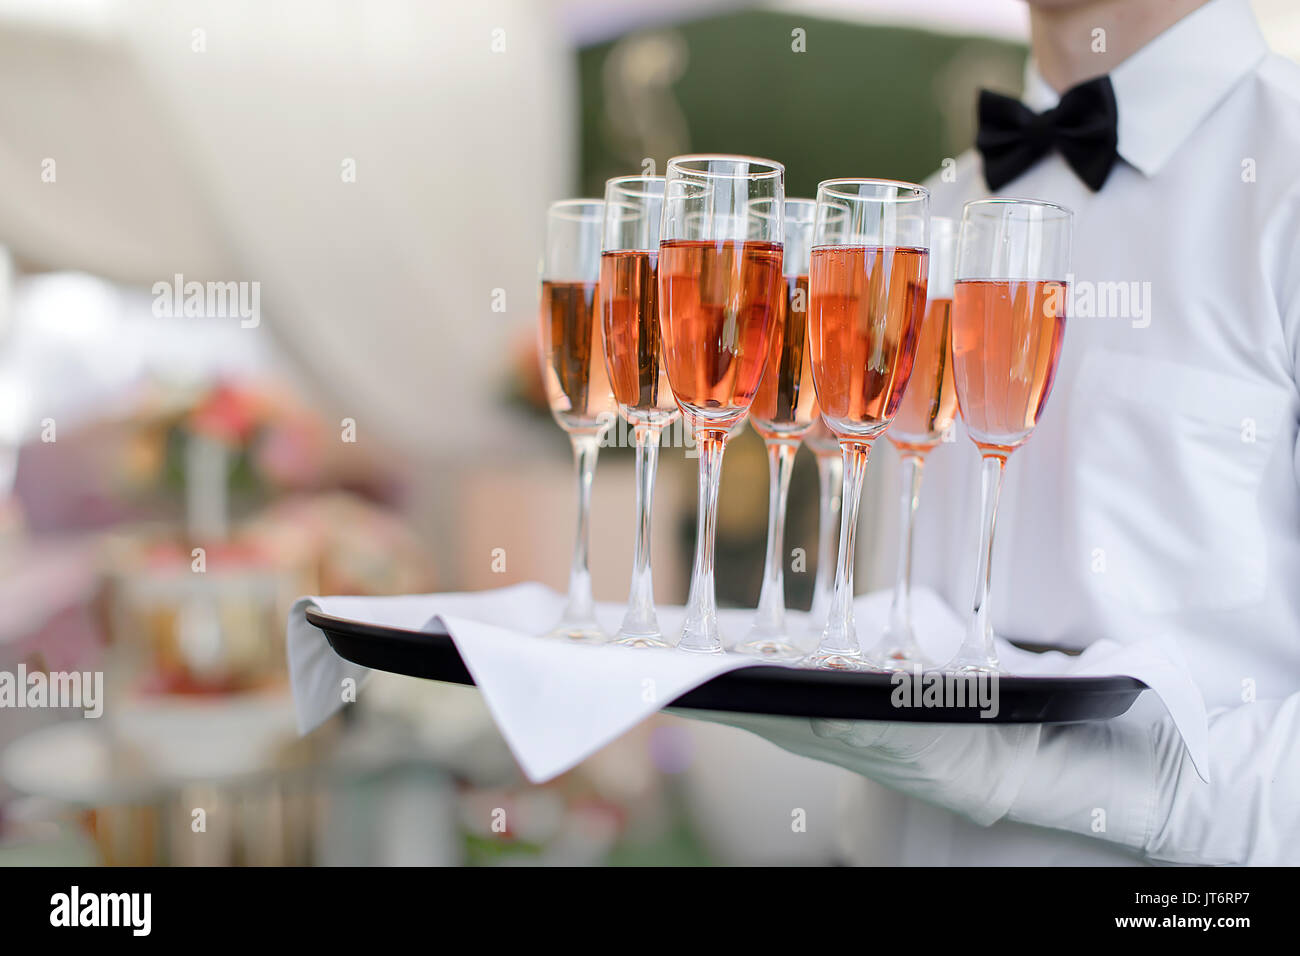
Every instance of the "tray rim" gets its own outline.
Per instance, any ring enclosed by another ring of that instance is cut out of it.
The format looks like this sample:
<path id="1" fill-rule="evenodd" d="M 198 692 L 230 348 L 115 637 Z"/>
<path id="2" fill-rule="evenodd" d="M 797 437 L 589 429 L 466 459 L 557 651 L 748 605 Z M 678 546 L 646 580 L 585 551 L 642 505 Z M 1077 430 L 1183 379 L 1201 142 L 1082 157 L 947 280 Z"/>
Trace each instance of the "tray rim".
<path id="1" fill-rule="evenodd" d="M 721 674 L 701 686 L 728 679 L 763 682 L 774 681 L 838 687 L 871 687 L 883 683 L 888 685 L 893 675 L 889 672 L 842 672 L 795 667 L 773 663 L 755 663 Z M 1060 677 L 999 674 L 999 685 L 1010 684 L 1012 688 L 1032 688 L 1043 693 L 1104 694 L 1141 693 L 1150 687 L 1137 678 L 1126 675 Z M 423 639 L 438 638 L 447 642 L 459 654 L 454 641 L 446 631 L 427 631 L 376 624 L 332 615 L 310 606 L 305 609 L 306 621 L 324 632 L 330 627 L 349 631 L 358 636 L 371 636 L 392 639 L 397 636 Z"/>

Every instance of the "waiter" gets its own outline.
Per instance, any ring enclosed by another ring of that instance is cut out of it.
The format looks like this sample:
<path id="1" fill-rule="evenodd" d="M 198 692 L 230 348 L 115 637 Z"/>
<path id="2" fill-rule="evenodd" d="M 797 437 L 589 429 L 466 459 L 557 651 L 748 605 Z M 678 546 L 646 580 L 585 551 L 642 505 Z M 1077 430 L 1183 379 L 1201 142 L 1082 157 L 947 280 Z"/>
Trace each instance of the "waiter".
<path id="1" fill-rule="evenodd" d="M 992 194 L 1050 200 L 1075 211 L 1072 265 L 1076 312 L 1069 317 L 1054 391 L 1032 439 L 1012 457 L 998 520 L 994 630 L 1004 639 L 1078 649 L 1101 637 L 1129 643 L 1162 633 L 1175 638 L 1209 709 L 1210 783 L 1200 779 L 1164 709 L 1145 705 L 1120 720 L 1080 725 L 951 726 L 755 718 L 742 722 L 788 749 L 847 767 L 906 795 L 900 838 L 882 854 L 913 864 L 1166 862 L 1196 864 L 1300 863 L 1300 109 L 1300 69 L 1268 51 L 1246 0 L 1030 0 L 1032 43 L 1023 103 L 982 92 L 978 146 L 930 182 L 933 213 L 959 219 L 963 202 Z M 959 613 L 969 607 L 979 483 L 976 452 L 964 439 L 931 455 L 917 533 L 918 579 L 935 587 Z M 878 811 L 859 810 L 856 831 L 877 833 L 873 859 L 881 861 Z"/>

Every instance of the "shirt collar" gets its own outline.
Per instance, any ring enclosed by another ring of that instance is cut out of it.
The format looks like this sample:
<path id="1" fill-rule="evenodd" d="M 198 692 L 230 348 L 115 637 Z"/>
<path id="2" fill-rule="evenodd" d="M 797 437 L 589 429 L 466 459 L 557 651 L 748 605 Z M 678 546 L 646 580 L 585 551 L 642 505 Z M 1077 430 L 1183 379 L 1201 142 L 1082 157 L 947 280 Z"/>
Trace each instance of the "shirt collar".
<path id="1" fill-rule="evenodd" d="M 1118 153 L 1146 176 L 1154 175 L 1239 80 L 1267 54 L 1268 48 L 1246 0 L 1214 0 L 1183 18 L 1115 68 L 1110 75 L 1118 107 Z M 1026 67 L 1024 103 L 1037 112 L 1054 107 L 1060 95 L 1043 79 L 1031 57 Z"/>

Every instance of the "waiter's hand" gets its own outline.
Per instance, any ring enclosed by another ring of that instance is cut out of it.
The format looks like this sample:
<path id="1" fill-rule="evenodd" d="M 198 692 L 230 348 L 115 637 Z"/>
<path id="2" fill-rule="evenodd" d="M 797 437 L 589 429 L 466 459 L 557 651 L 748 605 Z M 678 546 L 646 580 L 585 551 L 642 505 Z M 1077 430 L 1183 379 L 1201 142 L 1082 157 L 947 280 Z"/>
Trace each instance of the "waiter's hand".
<path id="1" fill-rule="evenodd" d="M 1201 779 L 1172 720 L 1117 719 L 1064 725 L 953 725 L 836 721 L 696 711 L 684 715 L 747 729 L 794 753 L 832 763 L 986 825 L 1002 820 L 1058 830 L 1122 846 L 1151 861 L 1183 864 L 1300 865 L 1300 695 L 1259 702 L 1209 714 L 1211 780 Z"/>
<path id="2" fill-rule="evenodd" d="M 813 719 L 677 709 L 680 715 L 746 729 L 793 753 L 841 766 L 899 791 L 947 808 L 985 826 L 1005 816 L 1021 789 L 1028 768 L 1037 750 L 1041 727 L 1035 724 L 958 725 Z"/>

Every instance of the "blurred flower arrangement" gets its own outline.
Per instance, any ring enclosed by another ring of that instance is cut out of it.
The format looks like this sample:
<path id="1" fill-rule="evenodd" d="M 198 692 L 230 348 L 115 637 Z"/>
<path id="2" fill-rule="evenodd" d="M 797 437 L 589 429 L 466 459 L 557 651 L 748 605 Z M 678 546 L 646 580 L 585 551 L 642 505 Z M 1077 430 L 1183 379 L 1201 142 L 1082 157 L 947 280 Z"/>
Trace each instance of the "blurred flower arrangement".
<path id="1" fill-rule="evenodd" d="M 283 625 L 291 600 L 303 593 L 383 594 L 433 590 L 436 574 L 430 553 L 393 510 L 400 496 L 400 476 L 386 454 L 356 454 L 356 445 L 333 431 L 322 417 L 283 388 L 228 381 L 197 391 L 152 388 L 131 418 L 117 471 L 119 489 L 134 500 L 170 500 L 171 521 L 117 530 L 105 543 L 105 569 L 110 582 L 112 638 L 134 647 L 141 687 L 171 693 L 224 692 L 254 688 L 284 679 Z"/>
<path id="2" fill-rule="evenodd" d="M 238 511 L 259 507 L 278 494 L 344 487 L 380 501 L 391 501 L 396 491 L 392 476 L 374 470 L 372 456 L 357 456 L 348 443 L 340 441 L 318 413 L 307 407 L 290 390 L 269 385 L 223 381 L 197 391 L 157 384 L 143 396 L 129 422 L 130 434 L 117 469 L 123 491 L 133 495 L 148 497 L 163 493 L 176 497 L 186 494 L 196 478 L 193 444 L 199 442 L 223 451 L 226 490 Z"/>

